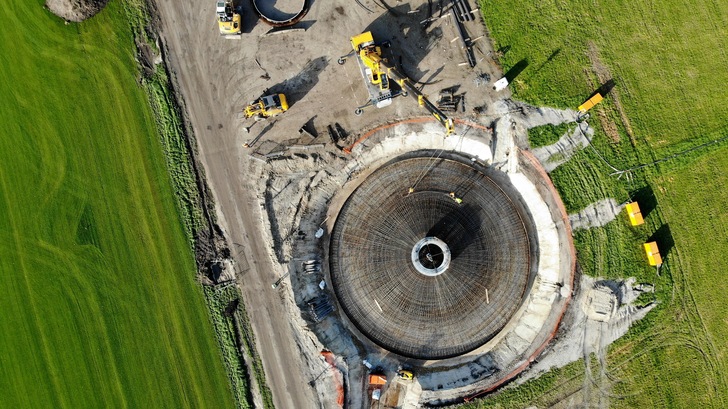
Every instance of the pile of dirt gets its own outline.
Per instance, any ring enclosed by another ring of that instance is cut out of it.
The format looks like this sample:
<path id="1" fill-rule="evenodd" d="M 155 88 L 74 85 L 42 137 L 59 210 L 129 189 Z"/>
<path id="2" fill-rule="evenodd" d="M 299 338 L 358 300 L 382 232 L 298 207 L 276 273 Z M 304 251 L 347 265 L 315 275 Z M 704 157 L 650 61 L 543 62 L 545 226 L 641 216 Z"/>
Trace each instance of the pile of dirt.
<path id="1" fill-rule="evenodd" d="M 95 15 L 105 7 L 109 0 L 46 0 L 45 5 L 51 12 L 67 21 L 77 22 L 81 22 Z"/>

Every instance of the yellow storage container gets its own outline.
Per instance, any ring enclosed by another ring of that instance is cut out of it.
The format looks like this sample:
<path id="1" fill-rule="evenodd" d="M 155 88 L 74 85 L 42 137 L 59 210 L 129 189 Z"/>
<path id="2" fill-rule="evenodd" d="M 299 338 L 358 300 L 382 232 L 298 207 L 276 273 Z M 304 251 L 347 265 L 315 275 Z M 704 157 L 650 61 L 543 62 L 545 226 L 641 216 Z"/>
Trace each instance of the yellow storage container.
<path id="1" fill-rule="evenodd" d="M 644 220 L 637 202 L 633 202 L 626 205 L 626 209 L 632 226 L 636 226 L 644 224 Z"/>
<path id="2" fill-rule="evenodd" d="M 597 93 L 581 105 L 577 108 L 581 113 L 585 113 L 595 106 L 596 105 L 603 100 L 603 98 L 601 94 Z"/>
<path id="3" fill-rule="evenodd" d="M 644 248 L 650 265 L 653 266 L 660 266 L 662 263 L 662 259 L 656 242 L 650 242 L 644 244 Z"/>

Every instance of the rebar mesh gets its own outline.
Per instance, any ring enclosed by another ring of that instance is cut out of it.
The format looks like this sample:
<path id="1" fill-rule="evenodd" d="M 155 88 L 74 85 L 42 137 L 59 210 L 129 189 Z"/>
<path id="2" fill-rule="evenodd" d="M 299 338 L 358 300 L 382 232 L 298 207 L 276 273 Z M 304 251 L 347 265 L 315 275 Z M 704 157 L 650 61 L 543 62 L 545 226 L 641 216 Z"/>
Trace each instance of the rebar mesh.
<path id="1" fill-rule="evenodd" d="M 416 157 L 393 161 L 373 173 L 349 197 L 337 217 L 330 247 L 330 261 L 332 285 L 343 310 L 360 331 L 381 347 L 404 356 L 422 359 L 441 359 L 459 355 L 481 346 L 500 331 L 522 302 L 529 277 L 531 256 L 525 222 L 530 223 L 506 193 L 488 175 L 461 161 Z M 446 243 L 453 255 L 449 267 L 442 275 L 428 276 L 418 273 L 411 261 L 412 246 L 425 237 L 437 237 Z M 408 195 L 408 189 L 415 184 L 415 192 Z"/>

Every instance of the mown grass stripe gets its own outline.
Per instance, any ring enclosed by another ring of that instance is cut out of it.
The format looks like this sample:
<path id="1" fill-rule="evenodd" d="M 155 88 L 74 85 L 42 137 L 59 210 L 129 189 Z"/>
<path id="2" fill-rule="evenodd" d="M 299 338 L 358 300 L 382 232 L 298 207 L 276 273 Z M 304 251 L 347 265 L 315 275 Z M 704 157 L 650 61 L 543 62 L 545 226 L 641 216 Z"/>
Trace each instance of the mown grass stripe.
<path id="1" fill-rule="evenodd" d="M 0 346 L 3 352 L 0 375 L 0 407 L 230 407 L 234 405 L 200 289 L 194 280 L 195 266 L 175 203 L 155 124 L 144 92 L 138 85 L 132 37 L 121 3 L 113 2 L 101 14 L 80 25 L 66 25 L 42 10 L 42 0 L 27 2 L 12 0 L 0 10 L 4 28 L 0 33 L 0 97 L 0 113 L 6 137 L 0 138 L 0 177 L 2 181 L 0 226 L 0 264 L 4 294 L 0 302 Z"/>
<path id="2" fill-rule="evenodd" d="M 726 144 L 719 144 L 618 177 L 588 148 L 551 174 L 571 213 L 601 199 L 612 197 L 620 202 L 632 197 L 656 205 L 640 228 L 631 228 L 623 217 L 603 227 L 575 233 L 579 262 L 585 274 L 612 279 L 631 277 L 656 286 L 657 294 L 643 296 L 639 302 L 659 301 L 658 307 L 609 348 L 607 372 L 612 386 L 606 385 L 610 408 L 688 407 L 723 408 L 728 402 L 728 386 L 725 374 L 728 364 L 728 333 L 724 300 L 728 284 L 720 275 L 727 268 L 725 253 L 728 248 L 728 221 L 725 210 L 728 160 Z M 595 68 L 587 54 L 594 48 L 616 82 L 621 104 L 634 134 L 629 136 L 611 94 L 600 107 L 615 123 L 620 142 L 608 137 L 594 114 L 589 122 L 597 129 L 593 145 L 612 164 L 621 169 L 646 163 L 728 135 L 728 108 L 720 86 L 728 75 L 728 3 L 706 0 L 616 3 L 603 1 L 545 2 L 482 0 L 484 18 L 500 50 L 508 51 L 498 57 L 506 70 L 525 58 L 531 63 L 511 86 L 516 98 L 537 104 L 574 108 L 594 90 Z M 583 398 L 584 362 L 576 362 L 472 407 L 518 408 L 530 406 L 544 407 L 579 402 Z M 657 238 L 666 259 L 659 276 L 647 266 L 639 245 Z M 595 403 L 604 385 L 591 385 L 590 405 Z"/>

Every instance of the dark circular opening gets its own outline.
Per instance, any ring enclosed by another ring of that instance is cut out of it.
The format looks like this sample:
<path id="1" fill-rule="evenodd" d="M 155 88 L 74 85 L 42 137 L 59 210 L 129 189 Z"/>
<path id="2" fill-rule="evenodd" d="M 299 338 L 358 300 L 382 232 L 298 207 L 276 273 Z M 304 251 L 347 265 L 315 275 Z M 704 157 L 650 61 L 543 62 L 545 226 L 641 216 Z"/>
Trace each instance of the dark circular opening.
<path id="1" fill-rule="evenodd" d="M 437 245 L 432 243 L 428 243 L 421 248 L 418 253 L 420 264 L 426 268 L 431 269 L 435 269 L 441 266 L 444 260 L 444 253 L 442 249 Z"/>

